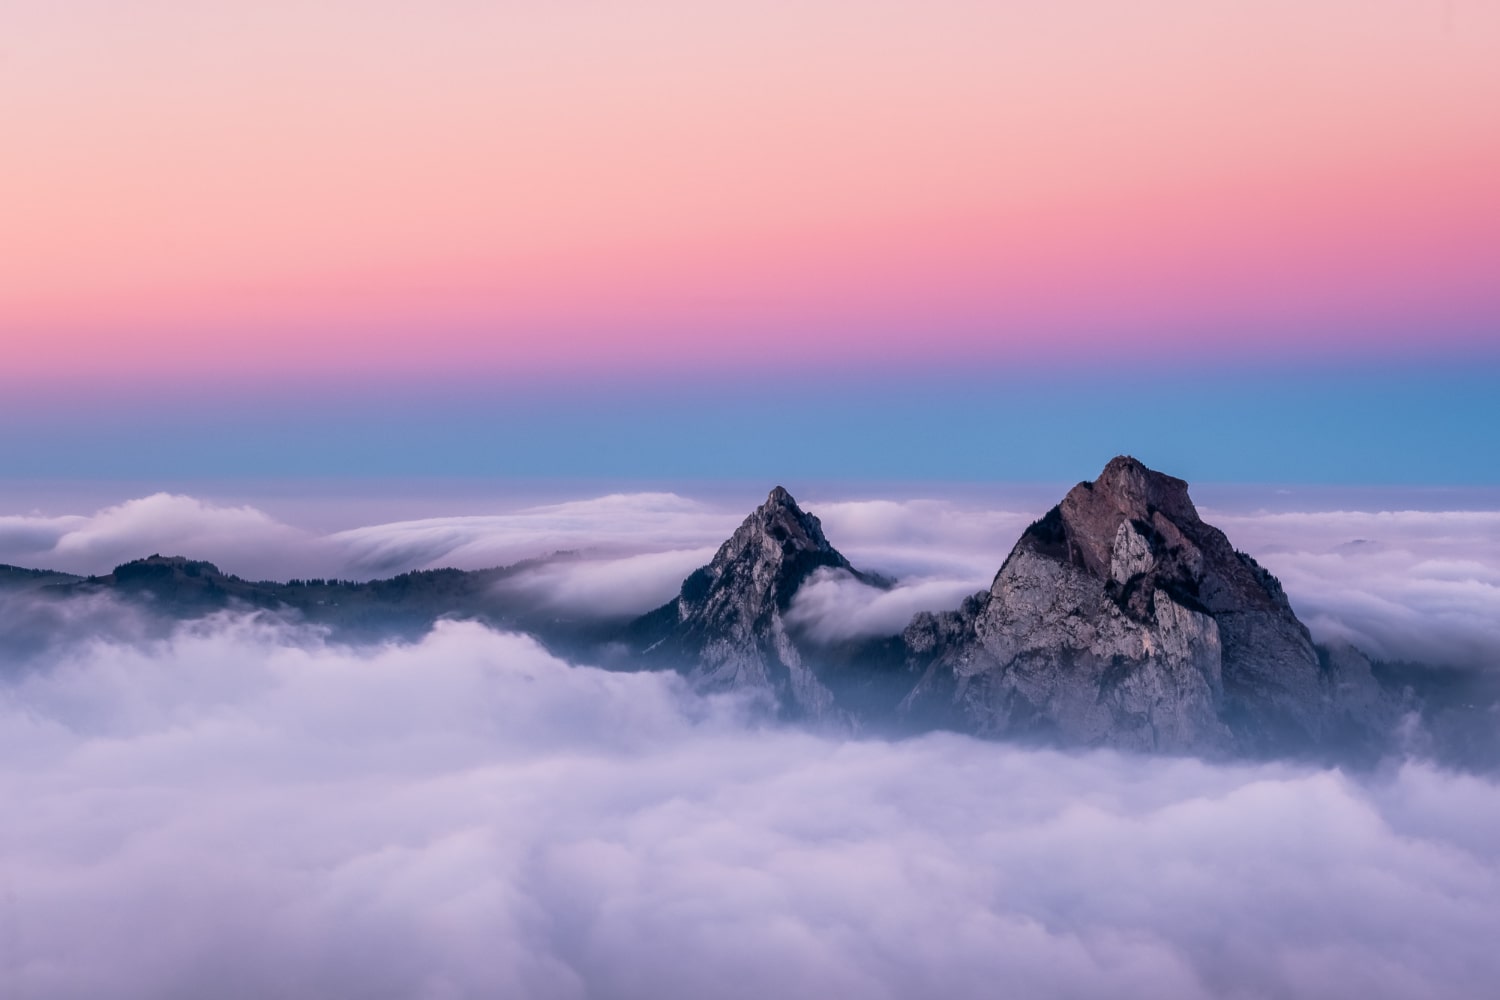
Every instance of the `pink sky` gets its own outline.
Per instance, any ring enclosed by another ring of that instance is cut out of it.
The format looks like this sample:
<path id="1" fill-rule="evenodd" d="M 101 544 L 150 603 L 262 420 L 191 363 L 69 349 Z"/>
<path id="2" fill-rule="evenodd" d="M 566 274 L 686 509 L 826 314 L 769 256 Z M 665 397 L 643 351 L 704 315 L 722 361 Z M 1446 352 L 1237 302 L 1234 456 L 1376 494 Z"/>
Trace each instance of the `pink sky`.
<path id="1" fill-rule="evenodd" d="M 1022 360 L 1082 349 L 1137 355 L 1142 347 L 1188 345 L 1200 356 L 1462 352 L 1493 347 L 1500 324 L 1500 4 L 1459 0 L 940 2 L 364 3 L 9 2 L 0 8 L 0 326 L 8 375 L 49 379 L 87 373 L 473 370 L 530 371 L 577 365 L 744 364 L 791 353 L 805 361 Z"/>

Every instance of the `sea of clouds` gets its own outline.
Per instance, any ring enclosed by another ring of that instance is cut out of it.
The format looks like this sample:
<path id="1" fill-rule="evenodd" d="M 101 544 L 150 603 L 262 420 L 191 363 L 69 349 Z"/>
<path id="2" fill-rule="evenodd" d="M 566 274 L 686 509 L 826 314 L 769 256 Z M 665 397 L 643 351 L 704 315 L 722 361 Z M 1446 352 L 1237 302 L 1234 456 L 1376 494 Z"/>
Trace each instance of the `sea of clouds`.
<path id="1" fill-rule="evenodd" d="M 417 643 L 354 648 L 268 616 L 219 614 L 156 637 L 57 634 L 45 662 L 0 680 L 0 995 L 16 998 L 387 997 L 665 998 L 1168 997 L 1475 997 L 1499 982 L 1500 784 L 1408 761 L 1365 776 L 1289 765 L 1216 766 L 1194 760 L 1035 751 L 948 734 L 888 743 L 774 727 L 731 698 L 696 697 L 672 674 L 617 674 L 557 661 L 527 638 L 446 622 Z"/>
<path id="2" fill-rule="evenodd" d="M 619 618 L 650 610 L 673 597 L 684 577 L 707 561 L 747 511 L 667 493 L 637 493 L 535 506 L 490 515 L 422 518 L 318 532 L 295 526 L 252 506 L 215 504 L 184 495 L 156 494 L 86 514 L 0 515 L 0 563 L 102 574 L 120 562 L 157 552 L 206 559 L 246 578 L 333 577 L 362 579 L 439 566 L 475 569 L 538 559 L 504 584 L 511 596 L 568 616 Z M 1375 657 L 1475 668 L 1500 667 L 1500 510 L 1323 510 L 1292 512 L 1205 510 L 1205 516 L 1282 580 L 1295 609 L 1320 641 L 1346 640 Z M 801 590 L 789 617 L 815 637 L 829 640 L 898 633 L 917 611 L 954 609 L 965 595 L 987 588 L 1018 535 L 1043 509 L 1009 509 L 937 499 L 809 501 L 830 540 L 859 568 L 897 580 L 889 590 L 867 586 L 845 574 L 821 573 Z"/>
<path id="3" fill-rule="evenodd" d="M 671 674 L 619 674 L 559 661 L 526 637 L 445 621 L 418 642 L 354 647 L 274 614 L 227 613 L 166 626 L 104 596 L 54 603 L 0 591 L 0 626 L 12 658 L 0 676 L 0 997 L 13 998 L 366 997 L 370 998 L 1027 997 L 1475 997 L 1500 982 L 1500 782 L 1408 759 L 1360 775 L 1291 764 L 1230 765 L 1102 752 L 1044 752 L 947 734 L 891 742 L 775 727 L 733 697 L 702 698 Z M 561 609 L 627 614 L 656 605 L 733 530 L 743 512 L 662 493 L 539 506 L 486 517 L 423 519 L 316 534 L 251 508 L 160 494 L 87 515 L 0 517 L 0 561 L 89 573 L 154 550 L 211 559 L 244 576 L 373 575 L 432 565 L 487 566 L 571 549 L 573 558 L 541 561 L 506 584 Z M 1495 663 L 1500 513 L 1209 514 L 1284 580 L 1298 610 L 1322 637 L 1349 637 L 1373 652 L 1481 668 Z M 808 503 L 855 565 L 899 580 L 886 591 L 826 573 L 804 586 L 790 614 L 826 638 L 895 630 L 918 608 L 945 608 L 986 585 L 1033 512 L 933 500 Z"/>

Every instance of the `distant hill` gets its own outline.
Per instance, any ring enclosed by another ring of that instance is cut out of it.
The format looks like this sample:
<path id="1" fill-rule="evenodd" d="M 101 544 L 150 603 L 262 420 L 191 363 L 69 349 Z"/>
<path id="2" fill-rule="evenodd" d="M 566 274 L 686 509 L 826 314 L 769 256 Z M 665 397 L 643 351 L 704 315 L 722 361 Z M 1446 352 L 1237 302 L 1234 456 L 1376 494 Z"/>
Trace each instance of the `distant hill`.
<path id="1" fill-rule="evenodd" d="M 82 578 L 75 575 L 47 570 L 23 568 L 0 563 L 0 591 L 34 589 L 47 586 L 74 582 Z"/>

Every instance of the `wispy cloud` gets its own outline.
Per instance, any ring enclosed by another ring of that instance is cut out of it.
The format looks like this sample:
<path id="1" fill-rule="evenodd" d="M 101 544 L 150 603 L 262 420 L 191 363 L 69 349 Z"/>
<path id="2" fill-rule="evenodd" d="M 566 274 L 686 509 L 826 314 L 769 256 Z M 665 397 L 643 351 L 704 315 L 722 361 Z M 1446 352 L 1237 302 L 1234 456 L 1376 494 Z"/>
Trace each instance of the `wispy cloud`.
<path id="1" fill-rule="evenodd" d="M 963 580 L 910 578 L 888 589 L 869 586 L 842 570 L 818 569 L 798 590 L 786 614 L 787 622 L 821 643 L 900 634 L 917 612 L 949 610 L 957 607 L 963 599 L 981 588 Z"/>
<path id="2" fill-rule="evenodd" d="M 1211 515 L 1239 547 L 1247 549 L 1281 579 L 1297 611 L 1320 639 L 1344 638 L 1375 656 L 1500 669 L 1500 511 L 1400 512 L 1332 511 L 1305 513 Z"/>
<path id="3" fill-rule="evenodd" d="M 500 565 L 561 550 L 637 553 L 718 545 L 743 516 L 669 493 L 614 494 L 598 498 L 529 508 L 507 514 L 422 519 L 350 529 L 328 537 L 355 570 L 368 574 L 444 565 L 466 569 Z"/>
<path id="4" fill-rule="evenodd" d="M 479 516 L 428 518 L 362 526 L 325 535 L 281 522 L 253 506 L 220 506 L 187 496 L 157 494 L 85 514 L 0 516 L 0 561 L 88 573 L 107 572 L 115 563 L 159 551 L 209 559 L 231 572 L 254 578 L 305 576 L 369 577 L 440 566 L 476 569 L 571 552 L 568 559 L 543 561 L 507 582 L 508 597 L 562 614 L 612 617 L 641 612 L 670 599 L 682 577 L 706 560 L 746 513 L 668 493 L 614 495 Z M 1344 639 L 1378 656 L 1481 667 L 1500 663 L 1500 511 L 1323 511 L 1292 513 L 1205 511 L 1206 517 L 1281 578 L 1297 610 L 1320 640 Z M 953 608 L 964 595 L 986 588 L 1022 529 L 1041 511 L 996 509 L 935 499 L 818 501 L 806 505 L 821 518 L 830 540 L 860 568 L 896 577 L 898 586 L 886 592 L 834 575 L 820 575 L 797 597 L 794 619 L 822 639 L 898 632 L 913 611 Z"/>
<path id="5" fill-rule="evenodd" d="M 187 555 L 224 563 L 240 573 L 253 576 L 298 575 L 315 563 L 328 561 L 316 537 L 278 521 L 252 506 L 219 506 L 188 496 L 159 493 L 104 508 L 90 515 L 0 516 L 0 561 L 24 564 L 41 564 L 47 568 L 80 573 L 103 573 L 122 562 L 154 553 Z"/>

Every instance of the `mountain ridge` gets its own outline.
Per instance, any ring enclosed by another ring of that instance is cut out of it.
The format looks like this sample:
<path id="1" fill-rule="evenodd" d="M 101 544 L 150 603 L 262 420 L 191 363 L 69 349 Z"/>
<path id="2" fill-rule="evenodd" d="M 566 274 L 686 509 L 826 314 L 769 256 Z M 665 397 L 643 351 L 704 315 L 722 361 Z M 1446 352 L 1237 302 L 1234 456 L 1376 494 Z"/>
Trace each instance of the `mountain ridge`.
<path id="1" fill-rule="evenodd" d="M 1355 649 L 1316 646 L 1276 578 L 1199 516 L 1184 480 L 1151 470 L 1134 458 L 1118 455 L 1093 480 L 1081 482 L 1022 532 L 987 588 L 952 610 L 918 613 L 900 633 L 868 640 L 822 641 L 803 633 L 786 614 L 799 589 L 816 573 L 843 575 L 868 586 L 889 587 L 894 582 L 854 567 L 785 488 L 777 485 L 667 603 L 630 621 L 566 619 L 519 603 L 501 586 L 538 560 L 483 571 L 426 570 L 363 583 L 333 580 L 245 581 L 198 560 L 158 555 L 122 564 L 106 576 L 85 578 L 14 568 L 0 570 L 3 592 L 56 597 L 109 594 L 168 620 L 234 607 L 288 615 L 361 640 L 416 636 L 441 617 L 464 617 L 533 634 L 557 654 L 619 670 L 675 669 L 701 692 L 733 691 L 761 703 L 780 718 L 862 731 L 896 733 L 951 729 L 988 737 L 1155 752 L 1252 757 L 1314 755 L 1372 758 L 1396 745 L 1399 717 L 1432 699 L 1482 752 L 1489 745 L 1478 716 L 1446 679 L 1405 666 L 1377 668 Z"/>

